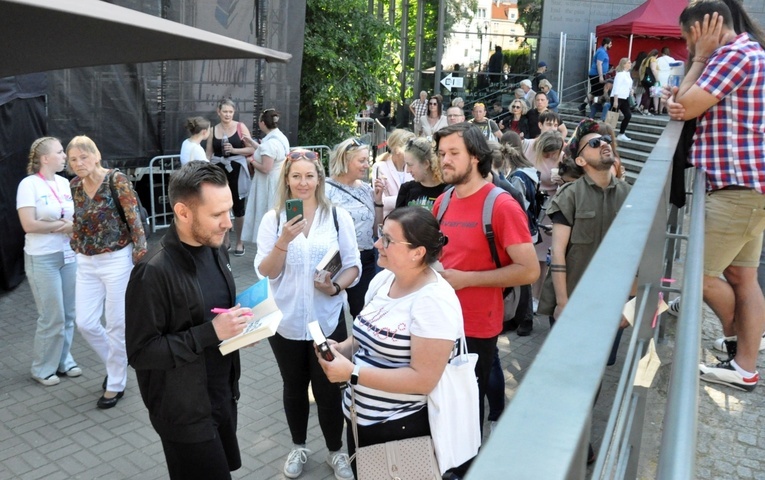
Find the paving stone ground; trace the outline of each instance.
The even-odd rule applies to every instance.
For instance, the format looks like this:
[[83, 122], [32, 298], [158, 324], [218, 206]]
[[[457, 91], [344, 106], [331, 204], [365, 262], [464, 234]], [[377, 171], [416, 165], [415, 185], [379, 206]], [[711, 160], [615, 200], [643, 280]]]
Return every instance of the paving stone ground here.
[[[79, 333], [75, 333], [73, 354], [84, 374], [77, 378], [63, 378], [58, 386], [43, 387], [29, 378], [30, 352], [35, 328], [36, 310], [28, 283], [24, 282], [12, 292], [0, 292], [0, 479], [137, 479], [146, 480], [168, 478], [159, 438], [150, 425], [136, 385], [134, 372], [130, 368], [126, 395], [113, 410], [98, 410], [95, 404], [100, 395], [105, 370]], [[765, 387], [761, 386], [752, 393], [743, 393], [725, 387], [702, 384], [700, 394], [697, 479], [765, 479], [765, 417]], [[281, 380], [269, 346], [265, 342], [242, 351], [241, 399], [239, 405], [239, 438], [244, 467], [232, 474], [234, 479], [266, 480], [284, 478], [281, 471], [291, 443], [281, 404]], [[514, 333], [500, 336], [499, 346], [506, 379], [508, 402], [549, 331], [546, 319], [538, 317], [531, 337], [519, 337]], [[639, 478], [652, 478], [657, 456], [666, 387], [661, 385], [649, 396], [649, 412]], [[312, 404], [307, 447], [312, 451], [301, 478], [312, 480], [333, 479], [331, 469], [324, 461], [327, 454]], [[596, 446], [601, 439], [622, 362], [621, 357], [616, 366], [608, 369], [593, 420], [593, 439]], [[253, 267], [254, 248], [248, 248], [245, 257], [232, 257], [232, 268], [240, 291], [255, 282]], [[709, 347], [720, 331], [718, 321], [708, 311], [705, 316], [703, 346]], [[672, 338], [659, 351], [671, 351]], [[625, 347], [629, 338], [626, 334], [621, 344]]]

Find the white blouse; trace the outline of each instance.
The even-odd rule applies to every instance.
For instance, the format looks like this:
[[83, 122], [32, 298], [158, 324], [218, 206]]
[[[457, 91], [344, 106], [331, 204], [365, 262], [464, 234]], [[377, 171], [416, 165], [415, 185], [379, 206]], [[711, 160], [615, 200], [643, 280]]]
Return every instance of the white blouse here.
[[[337, 231], [331, 212], [319, 207], [307, 236], [303, 233], [297, 236], [288, 246], [284, 266], [280, 275], [270, 280], [276, 304], [284, 315], [277, 331], [280, 335], [291, 340], [312, 340], [307, 326], [310, 321], [318, 321], [323, 330], [328, 336], [336, 329], [341, 309], [346, 300], [347, 295], [345, 289], [338, 296], [329, 296], [314, 288], [314, 270], [326, 252], [333, 248], [339, 248], [343, 265], [341, 272], [355, 266], [361, 273], [361, 263], [353, 222], [348, 212], [336, 206], [338, 225]], [[286, 213], [281, 211], [278, 227], [275, 210], [271, 210], [264, 215], [260, 224], [257, 236], [257, 252], [254, 262], [255, 271], [260, 278], [265, 277], [259, 270], [259, 266], [265, 257], [271, 253], [286, 221]], [[358, 281], [358, 275], [350, 286], [355, 285]]]

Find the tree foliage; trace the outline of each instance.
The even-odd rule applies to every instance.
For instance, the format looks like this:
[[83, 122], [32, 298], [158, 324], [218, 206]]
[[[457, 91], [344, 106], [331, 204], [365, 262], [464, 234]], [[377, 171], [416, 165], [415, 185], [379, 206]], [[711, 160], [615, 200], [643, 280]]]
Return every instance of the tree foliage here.
[[298, 142], [303, 145], [325, 144], [330, 146], [352, 135], [354, 131], [354, 117], [362, 108], [366, 99], [395, 98], [398, 85], [397, 75], [400, 70], [399, 43], [395, 30], [386, 21], [369, 14], [367, 0], [307, 0], [306, 11], [306, 24], [302, 70]]
[[542, 0], [517, 0], [519, 16], [518, 22], [524, 27], [527, 34], [532, 35], [539, 35], [540, 33], [542, 16], [543, 11], [542, 4]]

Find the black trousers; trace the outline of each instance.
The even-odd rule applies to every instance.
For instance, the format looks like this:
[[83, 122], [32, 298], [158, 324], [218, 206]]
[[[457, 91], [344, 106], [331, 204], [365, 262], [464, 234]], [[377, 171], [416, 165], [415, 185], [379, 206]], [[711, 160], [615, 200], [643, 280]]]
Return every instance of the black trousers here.
[[[312, 341], [292, 340], [286, 339], [277, 333], [268, 339], [277, 362], [283, 381], [283, 400], [285, 413], [293, 443], [301, 445], [306, 443], [309, 414], [309, 404], [308, 387], [310, 383], [317, 406], [319, 424], [329, 451], [339, 451], [342, 446], [343, 417], [341, 391], [337, 385], [330, 383], [320, 366], [316, 357]], [[338, 326], [327, 338], [341, 342], [348, 337], [343, 313], [341, 310]]]
[[618, 110], [622, 113], [623, 117], [619, 130], [619, 134], [624, 134], [629, 123], [631, 119], [632, 115], [629, 105], [628, 99], [618, 99]]
[[358, 283], [353, 287], [347, 289], [349, 307], [349, 311], [352, 318], [355, 318], [363, 308], [366, 294], [370, 283], [376, 272], [375, 249], [360, 251], [360, 256], [362, 268], [361, 272], [361, 276]]
[[187, 443], [173, 442], [162, 439], [163, 448], [171, 480], [227, 480], [231, 478], [230, 471], [236, 470], [241, 467], [241, 457], [236, 433], [237, 427], [237, 413], [235, 401], [232, 399], [214, 407], [213, 418], [217, 428], [217, 434], [215, 438], [209, 441], [194, 443]]

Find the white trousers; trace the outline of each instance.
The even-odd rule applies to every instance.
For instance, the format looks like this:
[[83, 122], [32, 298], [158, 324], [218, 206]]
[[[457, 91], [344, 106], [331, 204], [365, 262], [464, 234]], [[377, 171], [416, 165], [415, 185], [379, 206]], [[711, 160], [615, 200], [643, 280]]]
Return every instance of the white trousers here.
[[[107, 390], [113, 392], [125, 391], [127, 376], [127, 359], [125, 341], [125, 293], [132, 267], [132, 244], [120, 250], [91, 256], [77, 254], [76, 299], [76, 323], [79, 331], [97, 354], [105, 365], [108, 378]], [[105, 328], [101, 321], [102, 314], [105, 319]]]

